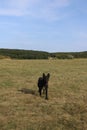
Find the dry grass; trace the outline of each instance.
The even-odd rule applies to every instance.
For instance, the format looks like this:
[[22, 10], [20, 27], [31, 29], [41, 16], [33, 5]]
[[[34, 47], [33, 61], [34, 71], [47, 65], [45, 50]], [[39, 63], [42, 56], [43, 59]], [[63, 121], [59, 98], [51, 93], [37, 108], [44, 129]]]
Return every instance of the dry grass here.
[[[0, 60], [0, 130], [87, 130], [87, 59], [61, 60], [12, 60], [8, 59], [10, 60]], [[40, 97], [39, 96], [37, 89], [37, 80], [40, 75], [44, 72], [46, 73], [50, 72], [51, 76], [49, 83], [49, 100], [44, 100], [44, 96]]]

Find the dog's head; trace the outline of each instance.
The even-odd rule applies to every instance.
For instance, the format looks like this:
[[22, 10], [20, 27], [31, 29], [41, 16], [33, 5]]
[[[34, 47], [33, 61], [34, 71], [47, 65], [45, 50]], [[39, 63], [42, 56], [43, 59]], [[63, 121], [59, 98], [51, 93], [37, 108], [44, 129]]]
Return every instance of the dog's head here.
[[49, 72], [46, 76], [43, 72], [43, 80], [45, 84], [49, 84], [48, 83], [50, 77], [50, 75]]

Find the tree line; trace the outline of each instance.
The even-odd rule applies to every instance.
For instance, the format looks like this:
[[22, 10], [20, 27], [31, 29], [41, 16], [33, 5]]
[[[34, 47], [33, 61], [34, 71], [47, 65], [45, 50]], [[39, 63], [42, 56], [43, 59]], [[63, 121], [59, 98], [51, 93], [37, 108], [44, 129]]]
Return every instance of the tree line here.
[[61, 52], [52, 53], [41, 51], [28, 50], [24, 50], [12, 49], [0, 49], [0, 59], [8, 58], [15, 59], [66, 59], [81, 58], [87, 58], [87, 51], [81, 52], [65, 52], [67, 53], [63, 52], [59, 53]]

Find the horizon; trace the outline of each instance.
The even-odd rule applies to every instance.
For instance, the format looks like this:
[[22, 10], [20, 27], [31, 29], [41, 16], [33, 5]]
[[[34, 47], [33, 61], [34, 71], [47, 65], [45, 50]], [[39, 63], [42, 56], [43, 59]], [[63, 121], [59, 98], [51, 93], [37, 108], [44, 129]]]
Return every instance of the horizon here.
[[0, 48], [0, 50], [12, 50], [25, 51], [35, 51], [40, 52], [53, 53], [76, 53], [87, 52], [85, 49], [85, 51], [81, 51], [73, 52], [75, 51], [71, 52], [73, 51], [69, 52], [71, 51], [64, 52], [60, 51], [56, 52], [52, 52], [41, 50], [34, 50], [22, 49], [10, 48]]
[[76, 0], [78, 1], [72, 0], [43, 0], [45, 1], [39, 0], [14, 0], [16, 1], [10, 0], [2, 0], [4, 1], [0, 1], [0, 48], [7, 49], [29, 50], [41, 51], [50, 52], [80, 52], [87, 51], [87, 1], [85, 0]]

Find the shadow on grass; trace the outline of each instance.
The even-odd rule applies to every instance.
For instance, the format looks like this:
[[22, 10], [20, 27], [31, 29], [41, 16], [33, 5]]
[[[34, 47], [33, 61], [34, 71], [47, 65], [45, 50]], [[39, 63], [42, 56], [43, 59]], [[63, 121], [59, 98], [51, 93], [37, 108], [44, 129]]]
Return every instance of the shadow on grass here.
[[35, 91], [30, 89], [25, 88], [21, 88], [23, 89], [17, 90], [25, 94], [29, 94], [36, 95]]

